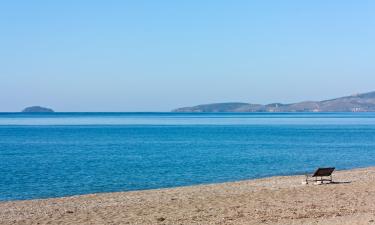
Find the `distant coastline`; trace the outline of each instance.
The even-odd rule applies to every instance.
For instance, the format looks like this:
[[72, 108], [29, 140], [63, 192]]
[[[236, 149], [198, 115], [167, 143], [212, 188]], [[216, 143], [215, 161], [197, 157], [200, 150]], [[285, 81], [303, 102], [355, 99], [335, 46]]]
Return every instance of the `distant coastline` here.
[[295, 103], [288, 104], [278, 103], [273, 103], [265, 105], [260, 104], [256, 104], [237, 102], [221, 103], [207, 104], [199, 105], [191, 107], [186, 107], [178, 108], [171, 111], [174, 112], [375, 112], [375, 91], [361, 94], [356, 94], [352, 95], [328, 100], [318, 101], [306, 101]]

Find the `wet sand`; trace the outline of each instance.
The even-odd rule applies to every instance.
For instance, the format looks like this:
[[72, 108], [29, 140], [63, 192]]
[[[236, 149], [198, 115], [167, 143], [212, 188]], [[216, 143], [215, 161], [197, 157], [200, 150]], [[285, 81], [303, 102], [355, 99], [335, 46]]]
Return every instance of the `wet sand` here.
[[86, 195], [39, 200], [0, 202], [0, 224], [152, 224], [204, 224], [284, 224], [288, 225], [299, 224], [324, 224], [328, 225], [355, 224], [375, 224], [375, 167], [361, 169], [335, 172], [333, 177], [336, 182], [332, 184], [317, 185], [313, 184], [303, 185], [304, 176], [296, 176], [274, 177], [262, 179], [227, 183], [145, 191], [125, 192]]

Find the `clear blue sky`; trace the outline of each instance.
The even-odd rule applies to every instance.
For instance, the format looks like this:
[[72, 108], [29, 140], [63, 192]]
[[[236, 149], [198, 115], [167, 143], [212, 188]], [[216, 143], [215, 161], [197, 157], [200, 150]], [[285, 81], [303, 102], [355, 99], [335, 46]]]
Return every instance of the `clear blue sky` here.
[[235, 0], [231, 1], [207, 0], [174, 1], [170, 0], [98, 1], [89, 0], [39, 1], [14, 0], [0, 2], [0, 111], [18, 111], [26, 106], [35, 105], [49, 106], [58, 111], [168, 111], [177, 107], [205, 103], [234, 101], [255, 103], [290, 102], [305, 100], [316, 100], [375, 90], [375, 1], [331, 0], [302, 1], [280, 0]]

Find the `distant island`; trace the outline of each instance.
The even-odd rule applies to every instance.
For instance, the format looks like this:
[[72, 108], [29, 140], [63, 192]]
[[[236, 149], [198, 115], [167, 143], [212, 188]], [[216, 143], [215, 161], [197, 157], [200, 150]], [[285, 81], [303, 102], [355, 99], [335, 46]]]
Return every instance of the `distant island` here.
[[52, 109], [44, 107], [38, 106], [33, 106], [25, 108], [22, 112], [25, 113], [53, 113], [54, 111]]
[[264, 105], [260, 104], [242, 103], [238, 102], [224, 103], [207, 104], [190, 107], [185, 107], [172, 110], [172, 112], [375, 112], [375, 91], [367, 93], [360, 94], [356, 94], [349, 96], [327, 100], [321, 101], [306, 101], [297, 103], [285, 104], [279, 103], [275, 103]]

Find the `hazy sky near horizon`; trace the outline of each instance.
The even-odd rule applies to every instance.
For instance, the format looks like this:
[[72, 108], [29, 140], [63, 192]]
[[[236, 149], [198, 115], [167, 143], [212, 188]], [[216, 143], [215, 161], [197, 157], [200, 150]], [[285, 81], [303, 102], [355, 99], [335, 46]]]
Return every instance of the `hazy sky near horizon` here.
[[230, 1], [208, 0], [173, 1], [169, 0], [96, 1], [90, 0], [40, 1], [13, 0], [0, 2], [0, 111], [19, 111], [26, 106], [35, 105], [49, 106], [58, 111], [168, 111], [177, 107], [217, 102], [249, 102], [253, 103], [290, 102], [306, 100], [319, 100], [375, 90], [375, 1], [325, 0], [310, 1], [290, 0], [257, 1], [239, 0]]

